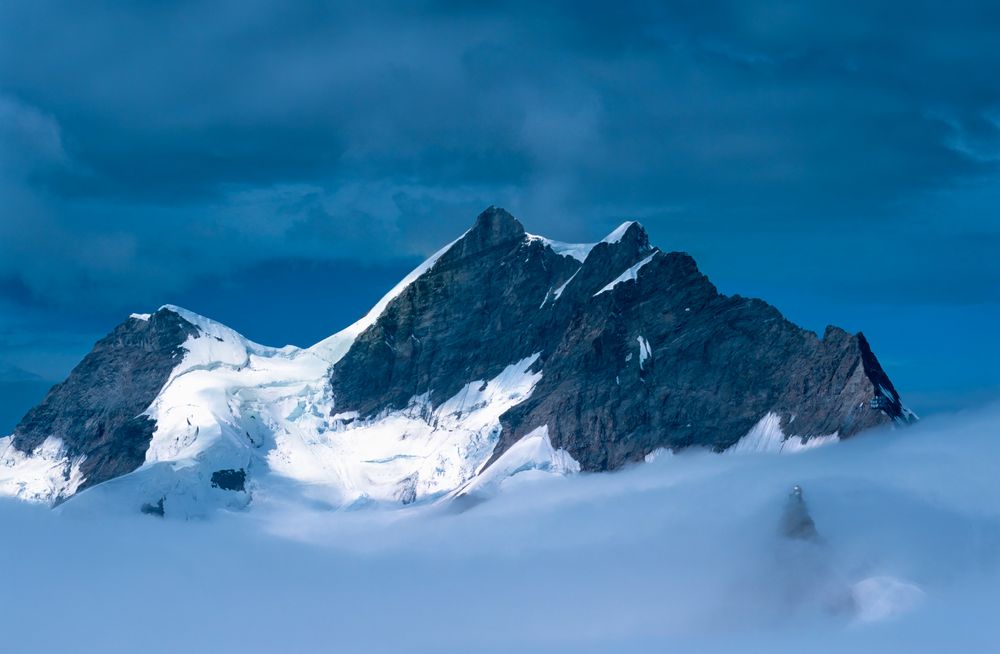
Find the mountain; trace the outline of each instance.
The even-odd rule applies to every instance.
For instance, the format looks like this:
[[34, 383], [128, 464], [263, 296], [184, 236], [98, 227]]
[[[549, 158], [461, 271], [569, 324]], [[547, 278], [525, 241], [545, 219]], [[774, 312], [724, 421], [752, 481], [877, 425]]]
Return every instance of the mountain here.
[[103, 339], [0, 443], [0, 493], [57, 503], [93, 486], [79, 497], [104, 498], [158, 515], [198, 515], [216, 506], [245, 507], [255, 498], [297, 498], [335, 507], [409, 503], [484, 494], [526, 469], [556, 473], [614, 470], [665, 451], [701, 446], [716, 451], [791, 451], [854, 435], [873, 426], [914, 421], [863, 335], [828, 326], [822, 338], [793, 324], [764, 301], [720, 294], [687, 254], [656, 249], [639, 223], [625, 223], [597, 244], [566, 244], [526, 233], [519, 221], [502, 209], [490, 208], [479, 215], [471, 229], [415, 269], [358, 322], [310, 348], [272, 348], [253, 343], [225, 326], [174, 306], [132, 316]]

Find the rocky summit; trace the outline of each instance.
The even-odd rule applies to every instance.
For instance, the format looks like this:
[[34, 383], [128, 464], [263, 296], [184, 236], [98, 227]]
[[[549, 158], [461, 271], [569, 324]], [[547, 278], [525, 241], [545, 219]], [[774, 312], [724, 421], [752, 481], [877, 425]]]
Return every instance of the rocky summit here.
[[79, 494], [107, 499], [157, 515], [195, 515], [216, 506], [247, 507], [255, 497], [295, 495], [336, 507], [370, 504], [428, 502], [486, 494], [525, 469], [554, 474], [612, 470], [669, 451], [700, 447], [718, 452], [793, 451], [835, 441], [883, 424], [905, 425], [913, 420], [864, 336], [829, 326], [821, 336], [796, 326], [762, 300], [720, 294], [688, 254], [656, 249], [639, 223], [627, 222], [596, 244], [567, 244], [526, 233], [520, 222], [503, 209], [488, 208], [469, 230], [418, 267], [358, 322], [309, 348], [272, 348], [253, 343], [227, 327], [177, 307], [166, 306], [151, 314], [135, 314], [115, 329], [0, 442], [0, 493], [57, 503]]

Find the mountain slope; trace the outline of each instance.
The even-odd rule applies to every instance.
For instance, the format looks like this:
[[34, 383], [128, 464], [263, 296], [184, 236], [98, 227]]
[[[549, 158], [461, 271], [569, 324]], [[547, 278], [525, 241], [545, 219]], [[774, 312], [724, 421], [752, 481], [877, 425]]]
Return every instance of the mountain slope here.
[[511, 361], [539, 353], [536, 368], [544, 373], [531, 398], [502, 415], [503, 432], [493, 460], [525, 435], [545, 425], [555, 447], [564, 449], [587, 470], [614, 469], [664, 447], [674, 449], [698, 445], [724, 451], [769, 413], [780, 415], [783, 432], [802, 436], [849, 435], [893, 419], [904, 419], [899, 398], [861, 334], [852, 336], [832, 326], [821, 339], [785, 320], [776, 309], [761, 301], [720, 295], [687, 254], [662, 252], [650, 246], [642, 226], [630, 222], [591, 249], [582, 263], [558, 254], [541, 239], [528, 237], [516, 219], [501, 209], [484, 212], [465, 238], [389, 305], [332, 371], [331, 379], [338, 408], [370, 416], [386, 408], [400, 408], [412, 397], [429, 391], [432, 404], [442, 401], [470, 379], [490, 376]]
[[56, 502], [87, 488], [152, 513], [193, 515], [219, 505], [242, 508], [254, 497], [294, 496], [336, 507], [371, 502], [407, 503], [481, 491], [526, 468], [556, 472], [612, 470], [663, 450], [702, 446], [716, 450], [795, 449], [853, 434], [879, 424], [912, 420], [863, 336], [828, 327], [822, 339], [793, 325], [763, 301], [720, 295], [687, 254], [658, 251], [638, 223], [625, 223], [597, 245], [565, 244], [528, 234], [506, 210], [491, 208], [481, 214], [471, 229], [404, 279], [364, 319], [309, 349], [263, 347], [204, 317], [170, 306], [121, 324], [0, 443], [0, 493]]

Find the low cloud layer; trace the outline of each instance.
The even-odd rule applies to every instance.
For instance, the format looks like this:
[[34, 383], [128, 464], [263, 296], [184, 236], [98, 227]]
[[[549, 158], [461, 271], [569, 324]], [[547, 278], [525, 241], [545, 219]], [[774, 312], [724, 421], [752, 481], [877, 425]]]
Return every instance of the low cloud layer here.
[[[618, 472], [559, 478], [514, 477], [499, 496], [462, 513], [426, 508], [329, 512], [258, 495], [250, 514], [221, 514], [208, 521], [186, 522], [140, 515], [109, 515], [85, 493], [56, 510], [0, 501], [6, 536], [0, 543], [7, 592], [0, 594], [0, 621], [7, 646], [19, 651], [132, 652], [138, 642], [149, 652], [172, 652], [196, 642], [201, 649], [253, 651], [339, 649], [344, 651], [629, 652], [893, 652], [990, 651], [1000, 634], [993, 618], [1000, 579], [1000, 497], [996, 480], [998, 406], [980, 412], [941, 416], [904, 430], [872, 432], [848, 441], [793, 455], [722, 455], [690, 452]], [[801, 485], [818, 537], [793, 541], [782, 536], [782, 516], [793, 484]], [[113, 615], [115, 629], [93, 629]]]

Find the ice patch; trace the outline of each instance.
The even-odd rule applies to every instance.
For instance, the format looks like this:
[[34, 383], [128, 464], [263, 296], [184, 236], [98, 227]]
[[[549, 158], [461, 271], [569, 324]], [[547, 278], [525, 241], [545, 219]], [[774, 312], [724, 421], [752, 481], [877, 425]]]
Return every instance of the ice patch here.
[[538, 241], [551, 248], [553, 251], [562, 256], [568, 256], [582, 263], [593, 248], [595, 243], [568, 243], [552, 240], [542, 236], [531, 234], [526, 234], [528, 241]]
[[490, 494], [497, 491], [512, 478], [520, 474], [531, 471], [560, 476], [580, 472], [580, 464], [564, 450], [554, 448], [549, 437], [547, 425], [534, 429], [515, 443], [491, 465], [462, 489], [459, 494]]
[[754, 425], [747, 434], [724, 452], [729, 454], [772, 453], [793, 453], [803, 451], [838, 441], [838, 434], [825, 435], [806, 438], [795, 435], [786, 437], [781, 428], [781, 416], [773, 412], [769, 412]]
[[148, 321], [152, 315], [148, 313], [130, 313], [130, 318], [143, 321]]
[[618, 284], [629, 280], [636, 281], [638, 271], [652, 260], [660, 252], [656, 249], [653, 253], [638, 263], [632, 266], [620, 275], [594, 294], [594, 297], [612, 289]]
[[620, 242], [629, 228], [634, 224], [636, 224], [635, 221], [626, 221], [619, 226], [605, 237], [601, 242], [611, 244]]
[[552, 299], [554, 301], [558, 299], [566, 288], [570, 283], [575, 278], [579, 271], [579, 269], [571, 275], [569, 279], [558, 288], [554, 293]]
[[640, 335], [637, 339], [639, 346], [639, 361], [640, 369], [644, 369], [646, 360], [652, 356], [650, 345], [644, 337]]

